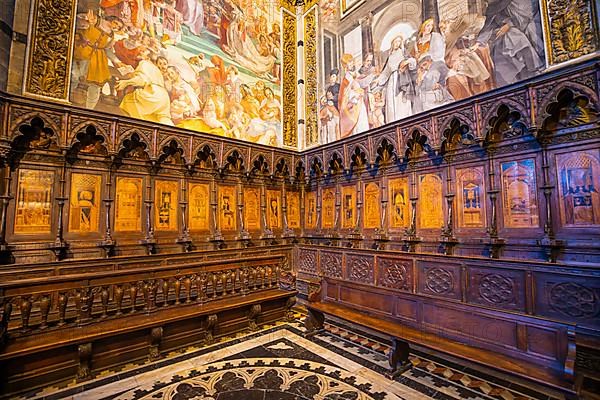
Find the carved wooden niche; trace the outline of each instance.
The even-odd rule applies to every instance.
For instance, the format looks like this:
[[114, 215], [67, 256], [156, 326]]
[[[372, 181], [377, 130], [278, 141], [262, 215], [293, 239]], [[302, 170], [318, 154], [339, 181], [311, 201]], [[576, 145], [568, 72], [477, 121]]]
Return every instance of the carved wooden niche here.
[[501, 163], [504, 226], [508, 228], [535, 228], [539, 227], [539, 222], [535, 168], [535, 162], [532, 158], [524, 160]]
[[177, 181], [157, 180], [155, 183], [155, 197], [154, 201], [155, 205], [155, 229], [158, 231], [176, 231], [178, 224], [177, 218], [178, 212], [178, 199], [179, 185]]
[[381, 215], [380, 204], [380, 189], [378, 184], [374, 182], [369, 183], [365, 184], [364, 193], [364, 229], [375, 229], [380, 228]]
[[69, 203], [69, 221], [68, 228], [69, 232], [78, 233], [98, 232], [99, 223], [101, 196], [101, 183], [102, 179], [100, 175], [91, 174], [73, 173], [71, 176], [71, 187]]
[[457, 190], [456, 190], [458, 214], [458, 226], [462, 228], [481, 228], [485, 227], [485, 203], [484, 168], [481, 166], [462, 169], [457, 169], [456, 172]]
[[307, 192], [305, 199], [305, 227], [308, 229], [312, 229], [316, 228], [317, 221], [316, 202], [316, 197], [317, 197], [315, 192]]
[[124, 177], [117, 177], [116, 181], [115, 202], [115, 231], [120, 232], [141, 232], [142, 191], [143, 182], [142, 178]]
[[408, 227], [410, 220], [410, 209], [409, 211], [410, 198], [408, 190], [408, 178], [404, 177], [402, 178], [393, 179], [389, 181], [389, 193], [390, 215], [389, 223], [391, 228], [395, 229]]
[[38, 170], [20, 169], [18, 175], [14, 231], [15, 234], [48, 234], [51, 232], [52, 210], [53, 199], [52, 192], [54, 181], [54, 171]]
[[442, 176], [438, 173], [419, 175], [419, 197], [418, 220], [419, 228], [424, 229], [441, 229], [444, 222], [443, 211], [443, 195]]
[[561, 225], [567, 227], [590, 227], [600, 225], [600, 175], [600, 152], [598, 149], [560, 154], [556, 156], [557, 174], [559, 182], [559, 202]]
[[354, 228], [356, 223], [356, 185], [350, 186], [344, 186], [342, 189], [342, 228]]
[[300, 229], [300, 196], [298, 192], [286, 192], [286, 206], [288, 227], [292, 229]]
[[218, 192], [219, 196], [218, 200], [220, 229], [224, 231], [235, 231], [237, 226], [236, 209], [236, 186], [225, 186], [219, 186]]
[[206, 231], [210, 229], [209, 219], [210, 219], [209, 215], [210, 206], [209, 202], [210, 196], [210, 191], [209, 184], [201, 183], [189, 183], [189, 229], [192, 231]]
[[326, 229], [330, 229], [334, 228], [335, 222], [335, 193], [333, 189], [329, 188], [323, 189], [322, 212], [322, 228]]
[[258, 188], [254, 187], [245, 187], [244, 190], [244, 212], [245, 226], [247, 230], [252, 231], [257, 231], [261, 229], [260, 222], [260, 192]]
[[279, 229], [282, 227], [281, 204], [281, 192], [277, 190], [267, 190], [267, 215], [269, 223], [269, 227], [272, 229]]

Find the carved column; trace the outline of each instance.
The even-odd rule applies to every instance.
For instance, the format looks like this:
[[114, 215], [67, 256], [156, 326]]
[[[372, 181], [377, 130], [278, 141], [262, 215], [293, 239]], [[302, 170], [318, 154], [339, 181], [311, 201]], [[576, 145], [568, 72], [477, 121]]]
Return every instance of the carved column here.
[[[288, 211], [287, 201], [286, 178], [284, 177], [282, 180], [282, 204], [283, 226], [283, 238], [294, 238], [295, 236], [294, 230], [289, 227], [288, 220], [287, 209]], [[293, 180], [293, 176], [291, 179]]]
[[181, 182], [181, 198], [180, 203], [181, 211], [181, 233], [175, 242], [182, 245], [185, 252], [191, 251], [192, 247], [192, 239], [190, 235], [187, 222], [188, 218], [187, 211], [188, 200], [187, 189], [187, 179], [182, 177]]
[[146, 196], [144, 201], [145, 205], [146, 213], [146, 234], [144, 239], [140, 243], [145, 246], [148, 254], [154, 254], [155, 250], [156, 240], [154, 236], [154, 231], [152, 217], [152, 213], [153, 197], [152, 190], [154, 186], [154, 177], [150, 176], [147, 181], [146, 192]]
[[2, 204], [1, 206], [2, 208], [0, 212], [0, 253], [9, 251], [6, 239], [7, 213], [8, 206], [12, 197], [10, 194], [10, 189], [12, 174], [12, 170], [8, 164], [3, 168], [3, 187], [2, 194], [0, 197]]
[[541, 188], [543, 192], [545, 200], [545, 211], [544, 238], [537, 240], [537, 245], [543, 248], [549, 262], [554, 263], [556, 262], [561, 248], [565, 246], [565, 241], [555, 239], [554, 224], [554, 217], [553, 208], [551, 203], [552, 199], [552, 195], [555, 187], [550, 182], [549, 171], [550, 167], [548, 160], [547, 144], [542, 141], [542, 159], [543, 181], [543, 185]]
[[300, 188], [300, 205], [299, 203], [300, 211], [300, 236], [303, 237], [305, 236], [305, 232], [306, 216], [305, 217], [306, 207], [305, 203], [306, 199], [306, 187], [305, 183], [301, 183]]
[[113, 173], [113, 166], [111, 165], [107, 179], [106, 184], [106, 196], [104, 200], [105, 208], [105, 230], [103, 238], [99, 245], [104, 251], [106, 259], [112, 256], [114, 248], [116, 244], [112, 237], [111, 220], [111, 208], [113, 201], [112, 187]]
[[243, 186], [241, 178], [239, 178], [237, 186], [237, 197], [238, 211], [239, 227], [239, 231], [238, 240], [241, 241], [242, 247], [246, 248], [250, 245], [250, 241], [251, 237], [245, 226], [244, 213], [244, 201]]
[[321, 206], [322, 199], [322, 195], [321, 191], [319, 187], [319, 178], [317, 177], [315, 181], [316, 183], [316, 214], [317, 212], [316, 219], [316, 224], [317, 234], [320, 235], [322, 234], [322, 222], [321, 224], [322, 218], [322, 204]]
[[403, 240], [405, 244], [406, 249], [410, 252], [416, 252], [416, 245], [421, 241], [417, 234], [417, 206], [418, 202], [417, 179], [416, 172], [412, 172], [411, 175], [410, 191], [411, 211], [411, 220], [409, 226], [406, 230]]
[[505, 243], [505, 241], [498, 236], [498, 226], [497, 203], [497, 199], [499, 191], [496, 187], [495, 178], [495, 172], [493, 158], [494, 149], [488, 149], [489, 161], [488, 169], [489, 183], [489, 187], [488, 194], [491, 207], [491, 216], [488, 231], [487, 229], [490, 251], [490, 258], [499, 258], [501, 250]]
[[220, 228], [220, 223], [217, 212], [218, 203], [218, 199], [216, 177], [217, 176], [213, 175], [210, 185], [210, 195], [211, 217], [212, 221], [211, 228], [212, 226], [211, 240], [214, 244], [216, 248], [221, 248], [223, 244], [224, 240]]
[[388, 178], [386, 175], [386, 169], [384, 166], [381, 171], [382, 176], [381, 185], [381, 196], [380, 200], [381, 206], [380, 227], [379, 231], [375, 234], [374, 239], [374, 248], [379, 249], [383, 249], [384, 242], [388, 240], [388, 235], [387, 237], [388, 229], [388, 196], [389, 198], [388, 189]]
[[263, 178], [261, 178], [261, 197], [260, 201], [261, 217], [261, 223], [263, 230], [263, 234], [261, 239], [265, 240], [265, 244], [271, 244], [272, 240], [274, 239], [274, 235], [269, 223], [267, 216], [267, 212], [266, 185]]
[[66, 160], [61, 169], [61, 173], [59, 183], [59, 196], [55, 198], [57, 202], [58, 207], [56, 236], [54, 243], [50, 246], [50, 250], [52, 250], [55, 255], [56, 261], [59, 261], [66, 257], [66, 252], [68, 245], [63, 236], [64, 226], [63, 221], [65, 201], [69, 199], [65, 195], [66, 173]]
[[454, 236], [453, 227], [454, 223], [453, 210], [453, 206], [455, 195], [453, 192], [451, 169], [448, 165], [446, 172], [446, 183], [447, 181], [446, 190], [447, 214], [446, 223], [442, 230], [440, 241], [441, 241], [445, 255], [453, 255], [454, 248], [458, 241]]

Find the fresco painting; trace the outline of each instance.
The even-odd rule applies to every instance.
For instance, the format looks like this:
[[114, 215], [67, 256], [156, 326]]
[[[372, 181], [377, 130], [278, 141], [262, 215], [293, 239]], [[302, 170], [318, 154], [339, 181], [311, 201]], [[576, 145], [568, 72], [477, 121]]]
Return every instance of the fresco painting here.
[[[413, 0], [404, 2], [390, 1], [375, 8], [367, 2], [355, 8], [356, 1], [341, 2], [341, 10], [334, 10], [331, 1], [320, 1], [323, 46], [321, 51], [319, 116], [321, 141], [326, 143], [384, 125], [459, 100], [532, 77], [546, 67], [539, 6], [536, 0]], [[337, 54], [336, 64], [330, 61]], [[339, 40], [330, 40], [333, 34]], [[345, 17], [344, 13], [349, 10], [351, 14]], [[347, 24], [350, 19], [356, 24]]]
[[281, 7], [279, 1], [267, 0], [251, 1], [239, 0], [88, 0], [78, 2], [71, 80], [71, 101], [76, 105], [178, 127], [275, 146], [282, 146], [281, 65]]

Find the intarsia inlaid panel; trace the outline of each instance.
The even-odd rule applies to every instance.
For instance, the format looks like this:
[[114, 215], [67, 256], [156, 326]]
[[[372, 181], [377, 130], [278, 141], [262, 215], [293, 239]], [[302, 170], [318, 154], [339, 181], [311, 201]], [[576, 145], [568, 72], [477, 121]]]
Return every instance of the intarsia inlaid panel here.
[[335, 193], [334, 189], [328, 188], [323, 190], [322, 199], [322, 228], [334, 228], [335, 224]]
[[381, 213], [380, 206], [381, 208], [380, 197], [381, 195], [379, 186], [376, 182], [371, 182], [366, 184], [364, 190], [364, 229], [373, 229], [380, 228], [381, 218]]
[[218, 203], [219, 213], [219, 219], [220, 229], [224, 231], [233, 231], [237, 229], [236, 189], [234, 186], [219, 186], [218, 192], [219, 199]]
[[458, 210], [458, 225], [462, 228], [483, 228], [485, 225], [485, 198], [484, 175], [484, 171], [483, 167], [473, 167], [469, 168], [456, 170], [457, 189], [456, 190]]
[[300, 194], [297, 192], [287, 192], [286, 195], [286, 212], [288, 227], [292, 229], [298, 229], [301, 227], [300, 216]]
[[120, 232], [135, 232], [141, 230], [141, 214], [142, 204], [143, 182], [142, 178], [117, 177], [116, 182], [115, 207], [115, 231]]
[[409, 200], [410, 198], [408, 188], [408, 178], [397, 178], [389, 181], [389, 199], [390, 221], [389, 223], [391, 228], [403, 228], [408, 227], [410, 221], [409, 206]]
[[506, 162], [501, 164], [504, 226], [508, 228], [537, 228], [539, 225], [539, 212], [538, 208], [536, 178], [535, 161], [531, 158], [526, 160]]
[[282, 224], [281, 211], [281, 192], [276, 190], [267, 190], [267, 200], [268, 206], [267, 213], [269, 224], [270, 229], [280, 229]]
[[252, 187], [248, 187], [244, 189], [244, 210], [245, 226], [247, 230], [260, 230], [261, 226], [260, 221], [260, 192], [258, 188]]
[[193, 231], [205, 231], [210, 229], [209, 211], [210, 207], [209, 201], [210, 197], [210, 188], [208, 184], [190, 183], [189, 186], [189, 229]]
[[178, 198], [179, 184], [175, 181], [165, 181], [157, 180], [155, 183], [155, 197], [154, 201], [155, 205], [155, 229], [158, 231], [176, 231], [178, 224], [177, 218], [178, 214]]
[[97, 232], [99, 223], [101, 192], [100, 188], [102, 179], [100, 175], [73, 173], [71, 176], [71, 193], [69, 201], [69, 232], [85, 233], [90, 232]]
[[443, 205], [442, 178], [440, 173], [434, 173], [419, 176], [419, 187], [418, 220], [420, 229], [439, 229], [444, 225], [443, 212]]
[[562, 154], [556, 156], [557, 174], [559, 181], [560, 210], [561, 224], [566, 227], [593, 226], [600, 225], [600, 151], [596, 149]]
[[317, 222], [317, 217], [316, 204], [317, 196], [315, 192], [307, 192], [305, 200], [305, 227], [308, 229], [312, 229], [316, 228]]
[[356, 186], [344, 186], [342, 189], [342, 228], [354, 228], [356, 224]]
[[14, 230], [15, 234], [46, 234], [51, 232], [51, 225], [52, 205], [53, 203], [52, 192], [54, 181], [54, 171], [38, 170], [20, 169], [18, 176]]

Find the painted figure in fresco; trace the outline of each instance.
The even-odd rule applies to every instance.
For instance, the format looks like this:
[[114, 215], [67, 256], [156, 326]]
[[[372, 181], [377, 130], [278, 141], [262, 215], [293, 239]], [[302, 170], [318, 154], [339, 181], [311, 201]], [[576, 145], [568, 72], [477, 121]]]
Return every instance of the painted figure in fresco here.
[[[340, 138], [339, 127], [339, 113], [334, 105], [333, 100], [328, 97], [330, 96], [323, 96], [321, 100], [321, 107], [319, 113], [319, 117], [321, 121], [321, 131], [323, 135], [321, 139], [321, 143], [330, 143]], [[329, 89], [327, 93], [333, 96], [333, 95]]]
[[181, 14], [183, 22], [190, 30], [193, 34], [197, 35], [201, 34], [204, 27], [204, 15], [203, 0], [175, 0], [175, 9]]
[[101, 89], [111, 78], [111, 74], [109, 68], [109, 62], [107, 51], [112, 45], [113, 41], [113, 32], [93, 10], [89, 10], [85, 16], [85, 21], [79, 20], [80, 24], [75, 39], [73, 74], [73, 87], [76, 87], [80, 80], [84, 80], [87, 84], [87, 88], [85, 104], [87, 108], [94, 109], [100, 100]]
[[273, 122], [280, 122], [281, 118], [281, 105], [277, 99], [274, 96], [273, 90], [269, 88], [265, 88], [264, 91], [265, 98], [262, 101], [260, 111], [260, 116], [264, 121]]
[[334, 104], [335, 108], [339, 110], [339, 106], [338, 101], [339, 97], [340, 85], [338, 82], [339, 69], [332, 69], [329, 74], [328, 80], [328, 84], [326, 90], [327, 92], [331, 92], [332, 96], [333, 96], [332, 100]]
[[453, 99], [446, 89], [446, 77], [448, 72], [448, 68], [444, 62], [434, 62], [430, 55], [426, 55], [419, 63], [415, 85], [416, 96], [415, 101], [415, 112], [427, 111], [453, 101]]
[[530, 77], [544, 67], [543, 56], [543, 45], [541, 29], [539, 21], [539, 12], [530, 0], [489, 0], [485, 13], [486, 21], [477, 39], [481, 43], [489, 45], [495, 66], [495, 76], [497, 83], [501, 86], [513, 83]]
[[171, 116], [174, 123], [176, 124], [185, 118], [192, 117], [196, 115], [200, 110], [200, 104], [196, 94], [191, 85], [182, 79], [177, 68], [173, 66], [168, 66], [166, 74], [166, 87], [169, 93], [171, 101]]
[[123, 90], [130, 87], [135, 88], [123, 97], [120, 107], [127, 114], [132, 117], [154, 122], [173, 125], [170, 109], [170, 100], [169, 95], [166, 89], [163, 75], [159, 66], [150, 61], [148, 51], [143, 51], [140, 55], [141, 59], [134, 73], [132, 78], [119, 81], [116, 85], [116, 90]]
[[391, 122], [412, 115], [413, 111], [412, 101], [415, 93], [411, 73], [416, 67], [416, 62], [414, 58], [409, 57], [405, 54], [404, 43], [404, 37], [398, 36], [392, 40], [389, 54], [381, 73], [375, 82], [379, 90], [385, 90], [385, 122]]
[[368, 116], [364, 98], [365, 93], [356, 79], [357, 73], [354, 59], [351, 54], [343, 54], [341, 61], [345, 74], [341, 84], [338, 100], [340, 117], [340, 135], [342, 138], [369, 129]]

